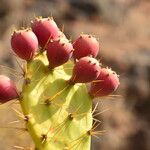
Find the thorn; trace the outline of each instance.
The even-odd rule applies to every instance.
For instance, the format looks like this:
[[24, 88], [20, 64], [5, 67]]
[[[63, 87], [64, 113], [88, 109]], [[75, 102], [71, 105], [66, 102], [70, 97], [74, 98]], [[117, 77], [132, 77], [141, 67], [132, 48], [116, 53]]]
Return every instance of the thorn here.
[[25, 150], [25, 148], [21, 146], [12, 146], [17, 149]]
[[92, 131], [91, 134], [92, 136], [97, 135], [104, 135], [105, 132], [106, 134], [106, 130], [101, 130], [103, 131]]
[[68, 116], [69, 120], [73, 120], [74, 117], [72, 113], [71, 112]]
[[106, 77], [110, 76], [109, 72], [106, 76], [108, 76]]
[[14, 110], [17, 115], [18, 116], [23, 120], [26, 122], [28, 122], [30, 117], [29, 115], [24, 115], [20, 112], [17, 110], [13, 108], [12, 107], [13, 112]]
[[0, 68], [4, 69], [2, 68], [7, 69], [11, 72], [9, 73], [12, 73], [15, 77], [22, 76], [22, 73], [21, 73], [14, 69], [10, 67], [6, 66], [0, 65]]
[[51, 16], [50, 19], [53, 20], [54, 20], [53, 16]]
[[17, 34], [17, 30], [15, 30], [14, 29], [13, 34]]
[[[68, 114], [68, 115], [71, 120], [76, 117], [76, 118], [81, 116], [81, 117], [86, 115], [87, 114], [89, 113], [87, 112], [82, 112], [82, 113], [79, 111], [82, 110], [82, 107], [84, 104], [82, 104], [80, 105], [76, 108], [75, 109], [75, 110]], [[80, 109], [80, 108], [81, 108], [81, 109]]]
[[51, 105], [59, 108], [63, 108], [64, 105], [59, 103], [60, 104], [53, 102], [55, 101], [51, 102], [53, 101], [49, 99], [51, 98], [46, 98], [45, 102], [44, 103], [40, 103], [46, 105], [47, 106], [51, 106]]
[[106, 108], [108, 109], [106, 109], [95, 114], [92, 116], [94, 117], [103, 113], [111, 109]]
[[103, 81], [103, 80], [93, 80], [92, 83], [104, 82]]
[[85, 33], [81, 32], [81, 36]]
[[41, 135], [42, 145], [47, 139], [47, 134], [43, 134]]
[[51, 11], [50, 14], [50, 18], [53, 18], [53, 15]]
[[[108, 96], [104, 96], [104, 98], [108, 98], [114, 100], [121, 100], [118, 98], [124, 98], [120, 95], [106, 95]], [[117, 97], [117, 98], [116, 99], [116, 97]]]
[[14, 108], [11, 109], [18, 115], [16, 116], [18, 116], [22, 119], [24, 119], [24, 115], [20, 112]]
[[40, 19], [44, 18], [41, 16], [36, 17], [39, 19]]
[[99, 43], [100, 39], [98, 36], [96, 39]]
[[33, 15], [35, 20], [37, 18], [35, 12]]
[[93, 118], [93, 120], [98, 122], [101, 123], [103, 122], [95, 118]]
[[93, 114], [96, 110], [99, 104], [99, 102], [97, 102], [92, 112], [92, 116]]
[[[85, 135], [85, 133], [81, 135], [81, 136], [74, 140], [70, 143], [70, 147], [69, 145], [64, 148], [69, 148], [68, 149], [69, 150], [71, 150], [75, 148], [76, 150], [77, 146], [79, 149], [79, 146], [84, 140], [87, 136], [87, 132]], [[66, 150], [67, 150], [67, 149], [66, 149]]]
[[27, 122], [29, 121], [29, 116], [27, 115], [24, 116], [24, 121]]
[[15, 120], [10, 122], [7, 124], [12, 124], [20, 122], [20, 120]]
[[99, 138], [97, 135], [93, 135], [91, 136], [95, 137], [100, 140], [100, 136]]
[[82, 36], [81, 34], [79, 38], [83, 39], [82, 38]]
[[51, 44], [53, 42], [55, 41], [52, 39], [50, 39]]
[[0, 127], [0, 128], [9, 129], [13, 129], [23, 131], [27, 131], [27, 128], [16, 127], [8, 126], [3, 126], [5, 127], [1, 126]]
[[59, 43], [60, 42], [60, 38], [56, 41]]
[[102, 57], [98, 59], [98, 62], [101, 63], [102, 59]]
[[71, 53], [75, 50], [74, 49], [69, 52]]
[[21, 27], [21, 30], [24, 30], [25, 28], [26, 27]]
[[34, 150], [32, 148], [26, 147], [27, 148], [20, 146], [13, 146], [14, 148], [22, 150]]
[[46, 99], [45, 102], [46, 105], [49, 106], [53, 103], [48, 99]]
[[95, 121], [91, 129], [87, 131], [87, 135], [91, 136], [94, 135], [99, 135], [97, 134], [102, 133], [106, 130], [102, 131], [94, 131], [100, 124], [99, 122], [96, 126], [96, 122], [98, 121]]
[[77, 59], [75, 59], [75, 62], [78, 63], [80, 61]]
[[72, 42], [72, 38], [70, 38], [69, 41], [70, 44]]
[[102, 89], [100, 89], [96, 91], [93, 96], [100, 92]]
[[88, 130], [87, 133], [90, 137], [91, 135], [91, 130]]
[[[12, 52], [9, 53], [12, 54], [14, 57], [15, 55], [15, 60], [22, 72], [21, 76], [22, 75], [24, 77], [26, 73], [26, 70], [22, 67], [17, 58], [18, 56]], [[12, 51], [13, 51], [13, 50], [12, 49]]]
[[27, 85], [31, 83], [31, 79], [30, 78], [26, 78], [24, 82], [26, 86]]
[[96, 70], [94, 71], [97, 73], [100, 71]]
[[17, 100], [20, 101], [23, 99], [23, 93], [21, 92], [18, 93], [19, 97], [18, 96]]
[[123, 98], [123, 96], [121, 95], [110, 95], [108, 96], [115, 97], [119, 97]]
[[27, 31], [31, 31], [31, 28], [29, 27], [25, 30]]
[[[53, 139], [55, 141], [58, 135], [60, 135], [60, 133], [65, 132], [67, 128], [70, 126], [70, 120], [68, 119], [68, 116], [61, 123], [55, 126], [54, 126], [54, 128], [53, 128], [55, 130], [55, 134], [54, 134]], [[67, 123], [68, 125], [66, 126]], [[55, 138], [54, 137], [55, 137]], [[55, 140], [54, 139], [55, 139]]]
[[92, 58], [93, 58], [93, 55], [91, 54], [87, 55]]
[[62, 46], [65, 46], [65, 43], [62, 43]]
[[63, 23], [62, 27], [61, 32], [64, 33], [65, 27]]
[[50, 98], [51, 101], [55, 99], [55, 98], [63, 93], [70, 85], [68, 83], [68, 85], [58, 92]]

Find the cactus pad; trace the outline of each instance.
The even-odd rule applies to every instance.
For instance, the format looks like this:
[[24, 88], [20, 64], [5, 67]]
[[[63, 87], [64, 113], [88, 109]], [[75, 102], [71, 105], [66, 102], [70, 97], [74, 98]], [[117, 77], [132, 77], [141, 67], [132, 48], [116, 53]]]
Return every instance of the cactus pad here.
[[26, 118], [26, 123], [27, 129], [31, 135], [33, 139], [38, 150], [72, 150], [76, 149], [81, 150], [89, 150], [90, 146], [91, 136], [87, 133], [92, 127], [92, 115], [91, 111], [92, 107], [92, 102], [85, 85], [80, 83], [72, 85], [68, 81], [71, 76], [73, 64], [71, 61], [62, 66], [56, 68], [51, 71], [48, 67], [48, 62], [45, 54], [40, 54], [31, 62], [27, 63], [27, 68], [26, 79], [23, 88], [22, 95], [20, 100], [22, 109], [24, 114]]

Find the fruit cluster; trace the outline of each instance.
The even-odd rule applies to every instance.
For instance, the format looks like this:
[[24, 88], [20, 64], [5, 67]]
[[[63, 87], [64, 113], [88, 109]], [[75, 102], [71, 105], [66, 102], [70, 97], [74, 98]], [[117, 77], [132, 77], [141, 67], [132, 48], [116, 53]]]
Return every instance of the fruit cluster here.
[[[39, 125], [39, 121], [36, 117], [36, 113], [33, 107], [33, 104], [39, 110], [43, 110], [48, 116], [49, 120], [49, 124], [52, 124], [52, 121], [55, 120], [55, 124], [59, 124], [56, 119], [54, 119], [52, 114], [48, 114], [46, 110], [38, 103], [34, 103], [41, 100], [40, 94], [42, 95], [46, 91], [46, 93], [55, 92], [54, 96], [50, 95], [50, 99], [48, 98], [45, 99], [45, 104], [48, 105], [52, 104], [52, 100], [57, 97], [61, 97], [60, 95], [68, 88], [68, 84], [73, 90], [68, 91], [63, 95], [65, 105], [70, 105], [70, 101], [80, 99], [80, 101], [74, 103], [77, 108], [84, 102], [85, 104], [80, 108], [84, 110], [87, 107], [86, 113], [91, 110], [92, 106], [90, 101], [88, 100], [96, 97], [100, 97], [107, 96], [117, 89], [119, 84], [119, 80], [118, 76], [115, 72], [108, 68], [102, 68], [99, 62], [95, 57], [98, 55], [100, 47], [97, 39], [93, 36], [86, 34], [82, 34], [72, 43], [60, 30], [53, 19], [54, 18], [42, 18], [40, 17], [31, 22], [31, 28], [14, 31], [11, 38], [11, 45], [12, 49], [16, 55], [27, 62], [27, 72], [24, 76], [26, 82], [24, 84], [22, 92], [18, 91], [14, 83], [7, 77], [3, 75], [0, 75], [0, 102], [4, 103], [13, 99], [19, 99], [21, 103], [21, 106], [26, 117], [30, 114], [33, 114], [34, 121], [30, 123], [27, 127], [36, 144], [35, 144], [37, 148], [45, 150], [41, 145], [39, 141], [40, 137], [36, 132], [40, 132], [41, 137], [47, 138], [48, 135], [42, 134], [44, 126], [47, 126], [47, 124], [37, 129], [36, 123]], [[68, 75], [64, 65], [70, 63], [71, 63], [71, 72], [68, 77]], [[71, 142], [68, 140], [77, 138], [76, 133], [70, 137], [62, 134], [61, 136], [66, 136], [66, 143]], [[84, 83], [90, 83], [90, 88], [88, 92], [83, 88]], [[79, 126], [78, 129], [76, 124], [86, 126], [83, 120], [73, 124], [79, 131]], [[78, 89], [77, 85], [82, 88], [79, 94], [72, 94]], [[68, 117], [71, 121], [73, 118], [73, 113], [68, 113]], [[91, 123], [92, 121], [91, 112], [90, 115], [85, 115]], [[44, 66], [41, 68], [36, 65], [37, 61]], [[36, 75], [37, 84], [36, 81], [32, 81], [32, 76]], [[82, 99], [81, 94], [86, 95], [83, 97], [87, 98], [87, 101]], [[54, 72], [60, 69], [65, 70], [58, 73]], [[63, 79], [63, 80], [55, 84], [53, 82], [58, 80]], [[64, 87], [61, 91], [57, 91], [60, 86]], [[52, 144], [48, 144], [48, 149], [53, 147]], [[59, 143], [58, 150], [63, 148]], [[66, 132], [70, 135], [70, 129]], [[36, 71], [37, 67], [39, 69], [37, 73]], [[91, 133], [89, 129], [87, 134]], [[43, 120], [44, 116], [39, 119]], [[56, 111], [60, 110], [60, 106]], [[36, 95], [33, 94], [38, 91]], [[44, 89], [50, 89], [49, 91]], [[67, 114], [64, 112], [64, 116]], [[42, 79], [45, 78], [45, 81]], [[56, 149], [57, 145], [54, 149]], [[85, 148], [86, 150], [89, 148]]]
[[[117, 89], [119, 84], [119, 80], [118, 76], [115, 72], [108, 68], [101, 68], [100, 64], [95, 58], [99, 51], [99, 44], [95, 37], [87, 34], [81, 34], [72, 44], [60, 30], [53, 19], [54, 18], [42, 18], [40, 17], [35, 19], [36, 20], [31, 22], [31, 29], [26, 29], [15, 31], [12, 36], [11, 41], [12, 50], [21, 58], [27, 61], [31, 61], [36, 55], [42, 51], [46, 51], [47, 57], [49, 61], [49, 68], [52, 69], [59, 66], [64, 64], [72, 57], [75, 61], [75, 65], [73, 69], [73, 74], [71, 80], [70, 78], [70, 83], [83, 83], [92, 82], [91, 87], [89, 93], [94, 97], [106, 96], [110, 94]], [[15, 98], [19, 96], [15, 86], [12, 81], [1, 74], [0, 79], [0, 102], [2, 103]], [[39, 49], [40, 46], [40, 51]]]

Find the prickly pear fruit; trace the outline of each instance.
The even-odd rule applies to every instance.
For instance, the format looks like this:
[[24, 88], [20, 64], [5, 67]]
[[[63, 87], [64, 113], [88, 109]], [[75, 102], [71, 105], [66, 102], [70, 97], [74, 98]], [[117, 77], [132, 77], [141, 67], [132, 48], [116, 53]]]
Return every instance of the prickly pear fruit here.
[[106, 96], [110, 94], [118, 88], [119, 84], [120, 84], [118, 75], [116, 74], [117, 73], [108, 68], [104, 68], [100, 70], [102, 71], [101, 72], [96, 80], [96, 81], [91, 83], [90, 94], [91, 96], [96, 97]]
[[72, 56], [73, 48], [72, 44], [65, 38], [60, 38], [56, 40], [54, 40], [49, 42], [47, 48], [47, 57], [49, 61], [49, 66], [50, 68], [54, 68], [59, 66], [63, 64], [68, 61], [71, 56]]
[[10, 80], [7, 76], [1, 75], [0, 76], [0, 103], [4, 103], [10, 100], [15, 99], [19, 97], [19, 95], [17, 91], [17, 89], [15, 85], [12, 80]]
[[36, 52], [38, 48], [38, 40], [36, 36], [31, 30], [27, 29], [26, 30], [22, 30], [16, 31], [14, 32], [11, 38], [11, 46], [13, 51], [21, 58], [28, 61], [32, 59]]
[[90, 82], [96, 79], [100, 73], [101, 68], [98, 61], [94, 58], [92, 58], [88, 56], [86, 57], [84, 57], [80, 59], [79, 60], [75, 65], [73, 69], [73, 74], [70, 81], [73, 83], [83, 83]]
[[73, 53], [73, 57], [76, 59], [80, 59], [81, 57], [90, 56], [90, 55], [94, 57], [96, 57], [98, 53], [99, 49], [99, 44], [97, 40], [92, 36], [87, 34], [84, 34], [80, 35], [80, 37], [76, 39], [76, 40], [73, 44], [74, 51]]
[[60, 35], [60, 31], [54, 20], [50, 18], [36, 18], [35, 21], [32, 22], [32, 29], [33, 31], [36, 35], [38, 39], [39, 43], [39, 45], [43, 48], [47, 48], [45, 47], [49, 40], [51, 39], [55, 39], [59, 37]]

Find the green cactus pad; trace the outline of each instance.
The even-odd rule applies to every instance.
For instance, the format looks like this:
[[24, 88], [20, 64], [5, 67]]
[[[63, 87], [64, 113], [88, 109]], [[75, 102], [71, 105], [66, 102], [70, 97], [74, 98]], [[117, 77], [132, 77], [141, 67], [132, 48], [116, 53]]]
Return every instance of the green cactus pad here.
[[34, 58], [34, 60], [28, 63], [27, 66], [26, 80], [24, 86], [23, 85], [22, 97], [20, 101], [23, 112], [25, 116], [27, 130], [28, 130], [35, 143], [36, 150], [90, 150], [91, 136], [88, 132], [92, 127], [92, 100], [88, 93], [87, 89], [85, 84], [77, 84], [73, 85], [69, 84], [68, 80], [70, 79], [72, 72], [73, 64], [71, 61], [62, 66], [58, 67], [51, 71], [48, 67], [48, 61], [45, 54], [40, 54]]

